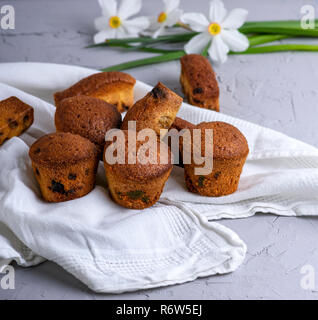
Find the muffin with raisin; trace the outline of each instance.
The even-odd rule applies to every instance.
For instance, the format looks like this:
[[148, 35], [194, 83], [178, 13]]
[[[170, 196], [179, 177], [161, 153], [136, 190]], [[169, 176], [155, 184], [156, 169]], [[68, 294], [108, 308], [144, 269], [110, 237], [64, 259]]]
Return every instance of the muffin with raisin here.
[[80, 136], [69, 133], [53, 133], [44, 136], [37, 140], [31, 147], [29, 153], [32, 163], [33, 170], [40, 187], [43, 199], [49, 202], [60, 202], [75, 199], [83, 196], [87, 194], [94, 188], [98, 161], [98, 153], [95, 145], [87, 139]]
[[110, 193], [113, 200], [120, 205], [127, 208], [138, 209], [143, 209], [151, 206], [157, 202], [161, 194], [165, 184], [172, 170], [172, 161], [170, 149], [164, 143], [159, 141], [156, 136], [152, 139], [147, 140], [147, 150], [143, 150], [146, 142], [137, 141], [134, 152], [134, 147], [128, 139], [129, 134], [134, 135], [134, 133], [123, 129], [121, 139], [116, 139], [116, 144], [123, 146], [123, 163], [110, 161], [109, 156], [113, 154], [114, 150], [113, 148], [115, 144], [111, 142], [107, 142], [105, 146], [104, 159], [104, 164], [106, 176]]
[[34, 120], [34, 108], [20, 100], [16, 97], [13, 96], [4, 100], [0, 101], [0, 146], [7, 140], [13, 137], [18, 136], [21, 134], [31, 126]]
[[115, 105], [119, 112], [125, 111], [133, 105], [134, 99], [134, 92], [133, 92], [136, 81], [133, 77], [126, 73], [113, 71], [114, 72], [103, 72], [94, 74], [81, 80], [64, 91], [58, 92], [54, 94], [55, 105], [58, 106], [63, 99], [81, 95], [89, 96], [101, 99], [111, 104]]
[[[193, 131], [195, 129], [200, 129], [201, 147], [201, 157], [213, 153], [213, 166], [212, 170], [206, 174], [196, 174], [195, 169], [205, 166], [194, 164], [193, 149], [192, 145], [191, 163], [184, 163], [186, 185], [189, 191], [205, 196], [211, 196], [215, 197], [224, 196], [232, 193], [237, 190], [242, 170], [249, 152], [248, 144], [246, 139], [242, 133], [235, 127], [225, 122], [204, 122], [197, 125], [191, 131], [193, 145]], [[207, 145], [211, 150], [205, 149], [205, 141], [206, 129], [212, 129], [213, 135], [213, 144]]]
[[121, 122], [121, 115], [114, 106], [100, 99], [94, 98], [87, 96], [76, 96], [62, 100], [56, 110], [55, 117], [55, 125], [58, 132], [68, 132], [79, 135], [88, 139], [95, 144], [100, 155], [100, 159], [102, 159], [102, 153], [104, 149], [105, 141], [105, 135], [108, 130], [115, 128], [120, 128]]
[[123, 121], [121, 129], [125, 130], [129, 129], [128, 125], [130, 121], [136, 121], [136, 127], [137, 131], [148, 128], [153, 129], [160, 137], [160, 129], [169, 129], [174, 121], [177, 113], [182, 103], [183, 99], [171, 90], [159, 82], [145, 97], [135, 103], [131, 109], [129, 109]]

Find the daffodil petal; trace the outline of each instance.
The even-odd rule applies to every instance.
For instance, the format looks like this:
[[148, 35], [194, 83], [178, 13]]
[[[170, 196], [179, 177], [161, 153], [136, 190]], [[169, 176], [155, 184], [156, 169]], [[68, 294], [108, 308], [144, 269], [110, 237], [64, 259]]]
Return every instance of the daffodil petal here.
[[244, 23], [246, 20], [248, 13], [248, 11], [244, 9], [236, 8], [238, 9], [233, 9], [229, 14], [224, 20], [222, 23], [222, 27], [224, 28], [231, 29], [237, 29], [241, 27]]
[[158, 17], [153, 17], [155, 16], [151, 17], [150, 16], [149, 21], [150, 21], [149, 30], [154, 31], [156, 31], [161, 25], [158, 21]]
[[180, 21], [180, 16], [181, 18], [183, 11], [181, 9], [177, 9], [173, 11], [172, 11], [168, 14], [167, 19], [165, 22], [165, 25], [169, 27], [173, 26], [174, 25], [178, 22]]
[[225, 17], [227, 12], [222, 1], [218, 0], [214, 0], [210, 2], [209, 17], [210, 21], [212, 22], [219, 23], [219, 24], [223, 21]]
[[164, 28], [163, 24], [162, 26], [161, 26], [152, 34], [152, 38], [156, 38], [163, 32]]
[[131, 33], [133, 32], [129, 33], [128, 33], [126, 29], [121, 25], [121, 26], [114, 30], [116, 30], [116, 38], [120, 39], [124, 38], [128, 38], [137, 37], [138, 35], [139, 34]]
[[249, 43], [248, 38], [237, 30], [227, 30], [223, 29], [221, 33], [221, 37], [231, 50], [235, 52], [239, 52], [244, 51], [249, 47]]
[[94, 37], [94, 43], [101, 43], [108, 39], [111, 39], [116, 37], [116, 33], [115, 29], [113, 29], [109, 28], [109, 29], [104, 30], [97, 33]]
[[186, 13], [182, 15], [181, 20], [184, 23], [189, 25], [192, 30], [199, 32], [205, 31], [207, 28], [209, 24], [209, 22], [205, 16], [203, 14], [199, 13]]
[[187, 54], [196, 53], [202, 53], [202, 52], [206, 47], [211, 40], [213, 38], [206, 33], [202, 33], [194, 37], [185, 45], [184, 49]]
[[108, 18], [104, 16], [100, 17], [99, 17], [94, 20], [94, 23], [96, 30], [100, 31], [104, 30], [108, 28]]
[[118, 16], [123, 20], [124, 20], [140, 12], [142, 4], [142, 0], [122, 0], [118, 12]]
[[106, 16], [115, 16], [117, 13], [117, 2], [114, 0], [98, 0], [100, 5], [102, 9], [103, 15]]
[[123, 22], [123, 26], [127, 32], [128, 33], [138, 34], [149, 27], [149, 19], [146, 17], [137, 17], [137, 18], [126, 20]]
[[165, 7], [165, 11], [168, 15], [170, 13], [179, 7], [180, 1], [181, 0], [163, 0]]
[[228, 46], [222, 39], [220, 35], [218, 35], [214, 37], [211, 45], [208, 51], [208, 53], [211, 58], [214, 62], [220, 63], [224, 63], [227, 59], [227, 55], [229, 51], [229, 47]]

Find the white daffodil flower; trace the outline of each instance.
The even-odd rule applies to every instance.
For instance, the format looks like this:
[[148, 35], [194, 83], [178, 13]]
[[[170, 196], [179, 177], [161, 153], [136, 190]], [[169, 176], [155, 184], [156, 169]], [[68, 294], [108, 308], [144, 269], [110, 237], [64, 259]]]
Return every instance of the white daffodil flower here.
[[247, 18], [248, 11], [243, 9], [233, 9], [227, 16], [227, 12], [222, 1], [218, 0], [214, 0], [210, 2], [209, 21], [202, 13], [186, 13], [181, 18], [182, 22], [189, 25], [194, 31], [200, 32], [200, 34], [192, 38], [185, 46], [186, 53], [200, 53], [211, 43], [208, 52], [213, 62], [222, 63], [227, 60], [227, 55], [230, 50], [236, 52], [245, 51], [249, 46], [248, 38], [237, 30], [239, 28], [243, 25]]
[[141, 32], [148, 28], [150, 23], [149, 18], [145, 17], [140, 17], [129, 19], [128, 18], [140, 12], [142, 4], [142, 0], [122, 0], [118, 9], [116, 0], [98, 0], [101, 7], [103, 16], [95, 19], [95, 28], [99, 31], [94, 37], [94, 42], [99, 43], [103, 42], [107, 39], [116, 38], [137, 37], [139, 34]]
[[155, 32], [152, 35], [153, 38], [157, 38], [159, 35], [163, 33], [165, 27], [171, 27], [177, 23], [177, 21], [178, 23], [183, 12], [181, 9], [179, 9], [180, 0], [163, 0], [164, 4], [164, 9], [158, 16], [151, 18], [150, 29], [151, 30]]

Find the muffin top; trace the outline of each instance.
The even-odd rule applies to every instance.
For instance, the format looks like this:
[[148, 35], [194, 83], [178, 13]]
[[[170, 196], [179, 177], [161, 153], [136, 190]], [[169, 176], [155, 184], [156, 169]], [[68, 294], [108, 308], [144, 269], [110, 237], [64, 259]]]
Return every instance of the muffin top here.
[[102, 86], [118, 82], [134, 85], [136, 81], [133, 77], [126, 73], [114, 71], [110, 72], [102, 72], [94, 74], [83, 79], [76, 83], [72, 86], [64, 91], [58, 92], [54, 95], [57, 100], [61, 100], [70, 97], [78, 95], [89, 95], [94, 92], [100, 89]]
[[249, 151], [248, 144], [246, 139], [242, 133], [235, 127], [227, 123], [223, 122], [202, 122], [195, 127], [195, 129], [201, 129], [201, 138], [202, 154], [204, 154], [205, 146], [205, 129], [213, 129], [213, 159], [237, 159], [248, 156]]
[[44, 136], [37, 140], [31, 147], [29, 153], [31, 160], [40, 165], [49, 167], [66, 166], [69, 164], [74, 164], [81, 161], [84, 161], [97, 156], [97, 151], [95, 145], [87, 139], [75, 134], [67, 133], [52, 133]]
[[55, 115], [55, 124], [58, 131], [74, 133], [86, 138], [96, 144], [103, 145], [105, 140], [105, 133], [110, 129], [115, 128], [119, 128], [121, 124], [121, 115], [114, 106], [100, 99], [87, 96], [75, 96], [62, 100], [57, 109]]
[[31, 109], [33, 109], [32, 107], [26, 104], [20, 100], [16, 97], [13, 96], [4, 100], [0, 101], [0, 115], [1, 113], [0, 122], [0, 127], [5, 127], [3, 126], [9, 125], [10, 127], [11, 122], [16, 119], [16, 117], [27, 112]]
[[184, 73], [193, 89], [192, 95], [198, 99], [203, 98], [217, 98], [219, 95], [219, 89], [217, 81], [214, 72], [210, 63], [207, 58], [199, 54], [191, 54], [187, 55], [184, 55], [180, 60], [182, 67], [182, 72]]
[[[155, 136], [151, 139], [147, 139], [144, 141], [136, 141], [136, 154], [133, 149], [134, 143], [129, 141], [128, 140], [128, 134], [134, 135], [137, 133], [126, 130], [121, 130], [124, 139], [115, 142], [125, 146], [124, 152], [125, 158], [125, 163], [121, 164], [122, 163], [109, 164], [106, 160], [107, 148], [112, 148], [112, 142], [106, 142], [104, 156], [104, 162], [107, 167], [119, 176], [125, 179], [137, 181], [144, 181], [158, 177], [159, 177], [172, 168], [172, 155], [170, 150], [166, 144], [162, 142]], [[161, 163], [160, 154], [165, 156], [166, 162]], [[135, 163], [128, 164], [128, 159], [134, 159]], [[151, 163], [145, 158], [152, 158]], [[148, 151], [145, 150], [150, 146]], [[148, 146], [144, 146], [146, 142]]]

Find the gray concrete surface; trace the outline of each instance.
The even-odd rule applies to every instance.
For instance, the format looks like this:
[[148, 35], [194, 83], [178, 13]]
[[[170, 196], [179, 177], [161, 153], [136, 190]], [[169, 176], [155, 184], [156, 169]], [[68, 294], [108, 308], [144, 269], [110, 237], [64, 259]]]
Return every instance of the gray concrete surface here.
[[[103, 295], [94, 293], [54, 263], [48, 262], [33, 268], [16, 268], [16, 290], [0, 290], [0, 299], [318, 299], [318, 276], [316, 276], [316, 290], [303, 290], [299, 282], [303, 276], [300, 272], [302, 266], [309, 264], [318, 269], [318, 218], [287, 218], [270, 215], [258, 215], [247, 219], [221, 221], [222, 223], [236, 231], [247, 243], [248, 251], [244, 264], [233, 274], [199, 279], [190, 283], [162, 288], [119, 295]], [[318, 147], [317, 117], [318, 99], [318, 53], [278, 53], [265, 55], [231, 56], [228, 62], [216, 69], [221, 89], [221, 111], [280, 131]], [[0, 0], [0, 6], [9, 3], [16, 8], [16, 31], [0, 31], [0, 62], [32, 61], [71, 64], [95, 68], [99, 68], [125, 61], [148, 56], [142, 53], [124, 53], [110, 49], [84, 49], [83, 47], [91, 43], [94, 32], [93, 19], [101, 13], [96, 0]], [[243, 7], [249, 10], [249, 20], [296, 19], [300, 18], [300, 7], [305, 4], [314, 4], [318, 19], [318, 6], [315, 0], [246, 0], [232, 1], [225, 1], [228, 8]], [[181, 93], [179, 81], [179, 67], [177, 61], [159, 65], [131, 70], [131, 74], [140, 80], [153, 85], [159, 80]], [[207, 12], [208, 0], [199, 0], [193, 1], [183, 0], [183, 8], [187, 11]], [[156, 0], [144, 0], [143, 13], [148, 15], [156, 13], [160, 10], [161, 2]]]

